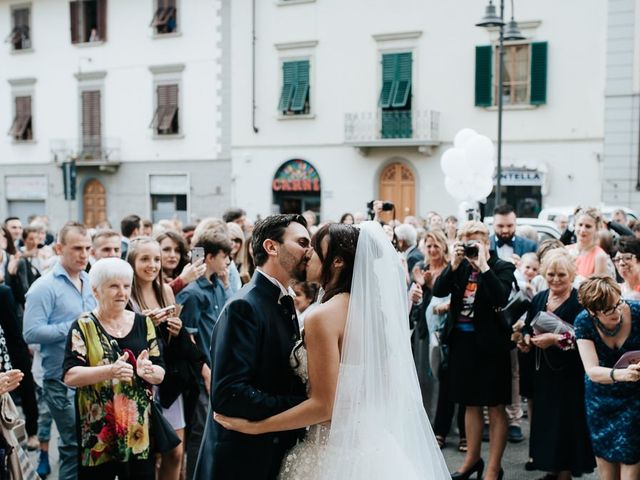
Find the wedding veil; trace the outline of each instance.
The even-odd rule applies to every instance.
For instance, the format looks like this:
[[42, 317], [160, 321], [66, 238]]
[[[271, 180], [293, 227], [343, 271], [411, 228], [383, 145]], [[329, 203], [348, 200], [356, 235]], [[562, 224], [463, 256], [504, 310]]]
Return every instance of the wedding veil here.
[[361, 226], [356, 252], [348, 316], [342, 346], [340, 370], [322, 478], [328, 480], [419, 480], [451, 479], [424, 409], [410, 344], [407, 291], [405, 277], [398, 255], [378, 222], [364, 222]]

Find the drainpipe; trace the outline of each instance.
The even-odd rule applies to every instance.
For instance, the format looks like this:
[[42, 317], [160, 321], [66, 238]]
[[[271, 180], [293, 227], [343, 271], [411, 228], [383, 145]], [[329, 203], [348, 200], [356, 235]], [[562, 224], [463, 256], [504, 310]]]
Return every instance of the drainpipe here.
[[256, 0], [252, 0], [252, 123], [253, 131], [257, 134], [259, 130], [256, 124], [256, 55]]

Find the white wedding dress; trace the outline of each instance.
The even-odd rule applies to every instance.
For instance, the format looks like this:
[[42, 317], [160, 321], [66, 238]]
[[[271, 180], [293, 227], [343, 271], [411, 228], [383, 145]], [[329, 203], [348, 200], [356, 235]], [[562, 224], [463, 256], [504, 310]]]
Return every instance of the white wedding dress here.
[[[421, 393], [411, 351], [405, 276], [399, 258], [378, 222], [365, 222], [361, 225], [357, 246], [347, 320], [342, 345], [340, 368], [331, 424], [311, 426], [305, 438], [290, 450], [283, 461], [279, 480], [440, 480], [451, 478], [423, 406]], [[301, 345], [292, 352], [292, 367], [308, 386], [307, 351]]]

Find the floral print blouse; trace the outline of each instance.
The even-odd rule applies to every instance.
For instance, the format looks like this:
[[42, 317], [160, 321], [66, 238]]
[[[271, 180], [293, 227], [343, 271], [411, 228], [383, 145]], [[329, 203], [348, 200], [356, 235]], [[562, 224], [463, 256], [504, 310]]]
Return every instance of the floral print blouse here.
[[[135, 375], [131, 382], [123, 382], [115, 379], [77, 388], [75, 399], [77, 431], [81, 465], [87, 467], [95, 466], [111, 462], [127, 462], [131, 460], [145, 460], [150, 458], [150, 402], [149, 385]], [[110, 337], [92, 314], [84, 314], [71, 326], [67, 339], [63, 369], [63, 373], [76, 366], [91, 367], [112, 364], [125, 351], [130, 351], [135, 358], [132, 363], [135, 367], [135, 359], [146, 348], [149, 352], [149, 358], [156, 365], [164, 366], [156, 337], [156, 331], [151, 319], [136, 313], [132, 330], [123, 338]]]

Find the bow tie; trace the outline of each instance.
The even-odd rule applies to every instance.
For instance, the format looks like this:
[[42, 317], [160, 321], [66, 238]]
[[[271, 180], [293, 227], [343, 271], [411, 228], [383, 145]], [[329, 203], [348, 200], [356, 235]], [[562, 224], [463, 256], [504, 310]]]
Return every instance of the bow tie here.
[[498, 248], [503, 247], [501, 246], [507, 245], [513, 248], [513, 237], [508, 240], [504, 241], [499, 238], [497, 238], [497, 242], [496, 243]]

